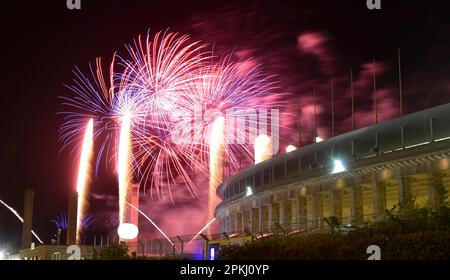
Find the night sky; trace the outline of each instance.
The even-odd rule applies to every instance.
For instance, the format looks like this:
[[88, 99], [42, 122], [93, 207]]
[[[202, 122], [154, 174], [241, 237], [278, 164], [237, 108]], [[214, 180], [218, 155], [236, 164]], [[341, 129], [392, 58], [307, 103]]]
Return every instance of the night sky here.
[[[218, 53], [231, 53], [237, 59], [253, 58], [254, 63], [261, 63], [268, 74], [276, 76], [281, 92], [289, 92], [295, 96], [285, 110], [290, 116], [282, 120], [284, 145], [298, 144], [297, 121], [295, 114], [302, 108], [302, 146], [312, 142], [312, 89], [315, 84], [318, 90], [318, 134], [324, 138], [330, 137], [330, 79], [334, 78], [336, 101], [336, 129], [338, 134], [350, 130], [349, 71], [353, 69], [354, 78], [357, 128], [372, 124], [372, 71], [376, 70], [380, 116], [381, 121], [398, 117], [398, 87], [397, 48], [401, 49], [405, 114], [450, 102], [450, 10], [443, 1], [382, 1], [382, 10], [368, 10], [365, 0], [343, 1], [297, 1], [278, 3], [274, 1], [147, 1], [106, 1], [82, 0], [82, 10], [67, 10], [65, 0], [52, 1], [17, 1], [2, 4], [2, 88], [0, 96], [2, 107], [0, 151], [0, 198], [22, 213], [24, 189], [32, 187], [35, 191], [35, 202], [33, 228], [47, 243], [56, 230], [50, 220], [67, 211], [67, 198], [69, 190], [74, 188], [76, 167], [67, 151], [59, 153], [58, 128], [63, 119], [55, 114], [61, 110], [57, 96], [70, 96], [70, 92], [62, 86], [73, 79], [72, 71], [75, 65], [87, 71], [89, 63], [99, 56], [109, 60], [115, 51], [124, 51], [124, 44], [129, 43], [138, 35], [168, 29], [190, 35], [195, 39], [214, 45]], [[200, 197], [192, 199], [184, 188], [175, 191], [175, 206], [168, 199], [161, 201], [144, 197], [142, 209], [158, 222], [170, 235], [196, 233], [205, 223], [206, 211], [207, 182], [199, 178]], [[96, 218], [92, 230], [101, 235], [113, 229], [105, 222], [117, 208], [114, 197], [116, 190], [115, 179], [105, 173], [94, 180], [91, 212]], [[14, 248], [20, 245], [21, 223], [8, 211], [0, 206], [0, 248]]]

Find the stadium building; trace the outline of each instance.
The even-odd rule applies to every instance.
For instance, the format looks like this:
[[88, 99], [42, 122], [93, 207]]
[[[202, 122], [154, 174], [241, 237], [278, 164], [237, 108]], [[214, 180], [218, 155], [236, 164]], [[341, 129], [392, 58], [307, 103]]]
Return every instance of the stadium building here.
[[324, 217], [336, 216], [342, 224], [356, 225], [376, 220], [384, 215], [387, 209], [391, 209], [405, 197], [414, 197], [419, 204], [436, 208], [440, 202], [439, 190], [450, 189], [449, 167], [450, 163], [450, 103], [360, 129], [315, 143], [265, 161], [246, 169], [230, 178], [218, 187], [217, 192], [222, 201], [216, 208], [215, 216], [220, 222], [221, 232], [228, 234], [248, 232], [256, 236], [277, 231], [292, 232], [324, 228]]

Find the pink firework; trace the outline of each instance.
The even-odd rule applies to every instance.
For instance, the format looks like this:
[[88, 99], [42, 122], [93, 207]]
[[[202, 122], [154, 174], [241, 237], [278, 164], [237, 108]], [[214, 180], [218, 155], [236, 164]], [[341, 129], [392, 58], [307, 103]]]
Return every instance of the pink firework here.
[[186, 91], [190, 84], [193, 74], [201, 68], [209, 57], [205, 45], [192, 41], [188, 36], [175, 33], [166, 33], [158, 32], [152, 40], [148, 34], [144, 42], [140, 35], [133, 45], [128, 45], [129, 59], [122, 58], [121, 63], [126, 68], [120, 76], [119, 92], [142, 100], [141, 104], [145, 107], [145, 113], [139, 116], [138, 124], [132, 126], [132, 139], [134, 162], [134, 170], [144, 188], [149, 184], [152, 195], [154, 189], [159, 197], [164, 197], [166, 186], [171, 199], [171, 186], [181, 184], [186, 185], [192, 196], [196, 196], [196, 187], [189, 175], [189, 170], [201, 167], [201, 163], [191, 159], [195, 146], [190, 143], [186, 145], [175, 145], [170, 137], [173, 125], [173, 117], [179, 109], [180, 94]]
[[[177, 119], [174, 124], [172, 134], [177, 135], [181, 143], [191, 142], [197, 144], [197, 150], [194, 154], [199, 162], [205, 162], [208, 157], [210, 145], [210, 133], [213, 123], [220, 117], [225, 117], [225, 139], [220, 139], [224, 145], [224, 158], [232, 172], [242, 168], [242, 162], [253, 162], [253, 156], [252, 146], [254, 138], [263, 125], [270, 125], [270, 109], [278, 109], [285, 105], [280, 101], [284, 95], [277, 92], [277, 88], [271, 77], [265, 76], [260, 65], [256, 65], [248, 68], [243, 66], [252, 63], [242, 62], [232, 62], [230, 55], [218, 63], [203, 67], [197, 71], [188, 88], [179, 97], [176, 117]], [[265, 113], [266, 119], [262, 119]]]
[[[195, 144], [197, 148], [190, 158], [202, 163], [208, 162], [209, 178], [208, 201], [208, 221], [214, 218], [214, 210], [219, 201], [216, 195], [216, 189], [222, 182], [224, 178], [224, 168], [227, 167], [230, 175], [242, 167], [242, 162], [252, 162], [253, 157], [252, 148], [255, 137], [262, 131], [267, 135], [267, 110], [272, 109], [277, 109], [281, 104], [279, 100], [280, 94], [275, 93], [276, 88], [270, 77], [263, 76], [260, 66], [242, 67], [251, 63], [232, 62], [228, 56], [219, 63], [203, 67], [196, 73], [189, 86], [180, 96], [178, 108], [177, 121], [172, 132], [181, 145], [191, 142]], [[273, 125], [278, 128], [278, 118]], [[210, 228], [206, 227], [209, 234]]]
[[57, 114], [64, 116], [64, 121], [59, 129], [60, 137], [62, 144], [61, 150], [71, 147], [71, 154], [80, 155], [86, 123], [91, 119], [93, 120], [94, 139], [102, 143], [96, 151], [96, 157], [95, 172], [98, 172], [101, 159], [104, 157], [106, 167], [108, 167], [108, 163], [111, 158], [115, 140], [116, 126], [111, 114], [111, 94], [114, 88], [113, 74], [114, 58], [110, 64], [109, 75], [105, 76], [102, 69], [101, 59], [97, 58], [95, 67], [89, 65], [89, 75], [85, 75], [77, 66], [73, 72], [75, 77], [70, 85], [64, 85], [72, 92], [72, 96], [65, 96], [59, 97], [64, 110]]
[[[241, 169], [241, 162], [253, 162], [252, 139], [255, 135], [248, 135], [252, 129], [261, 127], [260, 117], [239, 119], [239, 115], [245, 115], [250, 109], [258, 113], [281, 107], [282, 94], [277, 93], [272, 78], [264, 75], [261, 66], [255, 65], [250, 61], [233, 61], [231, 55], [217, 62], [213, 60], [212, 54], [205, 45], [177, 33], [160, 32], [151, 38], [148, 34], [144, 40], [140, 35], [131, 45], [127, 45], [128, 56], [118, 56], [118, 64], [113, 58], [108, 75], [104, 77], [99, 58], [95, 69], [90, 68], [91, 77], [87, 78], [78, 69], [74, 72], [76, 76], [70, 88], [76, 95], [70, 98], [63, 97], [65, 121], [60, 130], [64, 147], [80, 141], [86, 120], [93, 118], [95, 140], [101, 139], [102, 145], [96, 149], [97, 157], [96, 171], [102, 154], [106, 152], [108, 161], [119, 154], [118, 145], [121, 128], [126, 120], [130, 148], [127, 154], [130, 170], [124, 181], [138, 179], [143, 187], [150, 186], [151, 194], [155, 191], [159, 198], [168, 194], [172, 200], [171, 187], [177, 185], [185, 185], [193, 197], [197, 195], [197, 188], [191, 178], [195, 172], [210, 177], [210, 140], [216, 141], [224, 155], [215, 156], [215, 161], [225, 161], [231, 172]], [[224, 117], [222, 140], [210, 137], [211, 125], [221, 116]], [[243, 130], [233, 130], [240, 125]], [[235, 138], [239, 141], [228, 141]], [[114, 68], [121, 70], [114, 72]]]

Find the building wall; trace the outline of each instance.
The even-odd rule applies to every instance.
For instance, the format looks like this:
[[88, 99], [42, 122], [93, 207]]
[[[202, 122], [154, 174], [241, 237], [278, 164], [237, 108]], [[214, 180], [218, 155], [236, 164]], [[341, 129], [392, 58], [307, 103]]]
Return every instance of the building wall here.
[[[26, 249], [20, 251], [17, 257], [22, 260], [67, 260], [73, 253], [67, 253], [68, 246], [52, 245], [43, 245], [30, 249]], [[79, 245], [81, 259], [92, 259], [93, 253], [95, 249], [100, 250], [102, 246], [91, 246]]]
[[[280, 225], [290, 230], [294, 228], [312, 228], [322, 226], [323, 217], [336, 216], [344, 223], [361, 223], [375, 220], [384, 215], [387, 209], [391, 209], [403, 199], [407, 197], [415, 197], [417, 204], [437, 207], [440, 203], [433, 185], [442, 185], [450, 191], [450, 119], [450, 103], [449, 103], [331, 138], [319, 143], [312, 144], [255, 165], [233, 176], [219, 186], [217, 193], [223, 201], [216, 208], [215, 216], [221, 223], [221, 229], [225, 232], [239, 232], [249, 227], [254, 233], [272, 231]], [[236, 222], [236, 215], [248, 211], [259, 211], [258, 222], [251, 227], [243, 224], [242, 219]], [[340, 160], [346, 170], [337, 172], [334, 170], [335, 160]], [[295, 205], [296, 223], [292, 223], [292, 215], [286, 209]], [[246, 193], [246, 188], [251, 188], [254, 193], [248, 197]]]
[[[332, 181], [318, 185], [301, 186], [301, 182], [296, 185], [287, 185], [274, 190], [254, 194], [219, 207], [216, 212], [216, 216], [221, 223], [221, 230], [228, 233], [241, 232], [247, 229], [255, 234], [276, 231], [279, 225], [289, 231], [297, 229], [306, 229], [324, 226], [323, 217], [336, 216], [345, 224], [358, 224], [373, 221], [384, 215], [385, 211], [394, 208], [400, 201], [405, 189], [409, 189], [404, 197], [414, 197], [419, 205], [424, 206], [436, 207], [436, 192], [432, 192], [432, 183], [441, 183], [450, 192], [450, 171], [447, 167], [440, 169], [442, 161], [450, 161], [449, 152], [444, 152], [441, 158], [430, 161], [414, 168], [414, 172], [407, 168], [396, 168], [389, 171], [389, 175], [385, 176], [380, 173], [373, 173], [374, 180], [366, 180], [372, 176], [356, 176], [350, 171], [345, 172], [350, 177], [345, 180], [345, 186], [339, 186], [336, 181]], [[300, 217], [305, 214], [306, 209], [306, 225], [302, 224]], [[226, 221], [231, 218], [232, 222], [232, 228], [226, 226]], [[428, 169], [431, 173], [424, 173]], [[337, 191], [342, 195], [336, 195]], [[259, 220], [253, 222], [254, 218]]]

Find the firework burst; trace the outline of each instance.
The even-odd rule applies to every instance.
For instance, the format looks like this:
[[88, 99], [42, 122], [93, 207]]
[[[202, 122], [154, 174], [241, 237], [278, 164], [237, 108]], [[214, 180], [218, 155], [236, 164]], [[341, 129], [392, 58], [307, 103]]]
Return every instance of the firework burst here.
[[196, 72], [189, 84], [179, 97], [177, 118], [172, 135], [176, 135], [182, 145], [193, 143], [196, 148], [191, 150], [190, 157], [193, 162], [202, 163], [209, 162], [208, 221], [214, 217], [214, 209], [218, 202], [216, 191], [217, 187], [222, 183], [224, 166], [228, 166], [230, 174], [241, 168], [243, 162], [253, 162], [252, 146], [255, 138], [260, 132], [267, 133], [267, 110], [280, 107], [282, 103], [278, 102], [282, 94], [275, 94], [276, 87], [269, 77], [264, 76], [259, 65], [248, 68], [242, 66], [249, 62], [233, 62], [230, 55], [218, 63], [203, 67]]
[[[96, 153], [95, 173], [97, 176], [101, 159], [105, 156], [106, 167], [108, 170], [108, 164], [113, 155], [112, 153], [115, 142], [116, 123], [112, 117], [111, 106], [111, 100], [113, 96], [114, 82], [114, 72], [113, 74], [114, 59], [112, 60], [108, 79], [106, 79], [102, 69], [101, 59], [97, 57], [95, 68], [90, 64], [89, 69], [90, 75], [84, 75], [80, 69], [76, 66], [73, 72], [74, 78], [71, 84], [64, 86], [72, 92], [73, 96], [60, 96], [61, 106], [65, 109], [58, 114], [64, 116], [64, 121], [59, 129], [60, 138], [59, 139], [62, 144], [61, 151], [70, 147], [70, 154], [78, 156], [81, 155], [82, 144], [87, 121], [93, 120], [94, 139], [102, 142]], [[110, 85], [106, 85], [108, 80]]]
[[[283, 95], [275, 93], [276, 85], [271, 81], [271, 77], [264, 76], [259, 65], [244, 70], [242, 66], [246, 62], [233, 62], [229, 55], [218, 63], [203, 68], [198, 71], [180, 100], [179, 105], [179, 110], [183, 115], [176, 124], [174, 132], [182, 131], [183, 141], [189, 139], [194, 143], [198, 144], [198, 151], [199, 161], [203, 161], [208, 156], [210, 147], [210, 135], [213, 124], [220, 116], [225, 118], [224, 138], [218, 140], [225, 144], [223, 160], [226, 160], [230, 168], [235, 171], [240, 169], [242, 161], [253, 161], [252, 147], [257, 128], [261, 129], [263, 125], [262, 114], [267, 114], [267, 109], [279, 108], [283, 104], [279, 101]], [[193, 136], [188, 138], [187, 133]], [[186, 132], [186, 128], [192, 129]]]
[[89, 187], [91, 180], [91, 161], [93, 154], [93, 119], [90, 119], [85, 129], [83, 142], [81, 152], [79, 164], [76, 190], [78, 195], [77, 215], [76, 236], [77, 242], [80, 242], [82, 228], [81, 223], [82, 218], [85, 216], [87, 210], [88, 204], [88, 195]]
[[[68, 222], [67, 215], [63, 214], [61, 214], [56, 217], [56, 218], [51, 220], [51, 222], [53, 222], [57, 229], [66, 230], [67, 230], [68, 226]], [[84, 230], [90, 227], [92, 224], [94, 220], [94, 216], [89, 214], [86, 214], [81, 220], [80, 226], [81, 224], [81, 226]]]
[[[10, 211], [23, 223], [24, 221], [21, 215], [13, 208], [0, 199], [0, 204], [4, 205], [9, 211]], [[43, 244], [42, 240], [39, 237], [33, 230], [31, 232], [40, 243]]]
[[[197, 188], [191, 178], [196, 172], [210, 177], [210, 193], [214, 192], [223, 177], [213, 178], [223, 173], [219, 170], [226, 163], [231, 173], [240, 169], [242, 162], [253, 162], [253, 131], [262, 125], [258, 116], [238, 117], [251, 112], [267, 114], [268, 109], [280, 107], [282, 94], [274, 93], [276, 89], [271, 77], [265, 76], [260, 65], [249, 67], [253, 62], [245, 61], [234, 61], [231, 54], [215, 63], [212, 53], [205, 45], [177, 33], [160, 32], [153, 36], [139, 37], [131, 44], [125, 46], [129, 56], [114, 55], [107, 78], [103, 75], [100, 58], [96, 62], [96, 69], [90, 68], [91, 78], [86, 78], [77, 67], [73, 84], [67, 87], [75, 93], [75, 97], [63, 99], [65, 121], [60, 130], [63, 148], [75, 144], [73, 149], [80, 155], [80, 136], [85, 129], [87, 120], [93, 119], [94, 139], [102, 143], [97, 150], [95, 170], [99, 169], [100, 160], [106, 152], [107, 164], [114, 156], [117, 170], [119, 187], [120, 223], [124, 221], [126, 204], [128, 200], [130, 183], [137, 178], [145, 192], [146, 186], [160, 198], [168, 194], [173, 202], [171, 187], [175, 185], [185, 185], [193, 197], [197, 195]], [[211, 136], [211, 128], [216, 121], [223, 117], [223, 122], [219, 131]], [[212, 147], [221, 147], [216, 151], [212, 151]], [[235, 130], [236, 125], [242, 129]]]
[[189, 85], [193, 75], [204, 63], [208, 56], [204, 45], [191, 41], [187, 35], [181, 36], [176, 33], [166, 33], [158, 32], [153, 39], [147, 35], [145, 42], [140, 35], [133, 45], [128, 45], [127, 49], [129, 53], [130, 59], [121, 58], [121, 64], [126, 67], [120, 79], [120, 91], [142, 99], [140, 103], [144, 105], [140, 115], [131, 132], [131, 139], [134, 162], [133, 166], [135, 174], [139, 174], [139, 180], [145, 191], [147, 185], [149, 185], [152, 196], [155, 189], [158, 197], [164, 197], [166, 186], [171, 200], [173, 201], [170, 188], [175, 184], [181, 184], [186, 185], [192, 196], [196, 196], [196, 187], [189, 175], [189, 169], [202, 168], [200, 162], [193, 162], [191, 155], [195, 146], [190, 143], [186, 145], [177, 145], [170, 139], [174, 124], [174, 117], [179, 109], [178, 103], [181, 95]]

